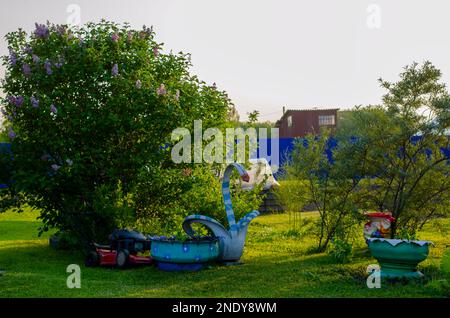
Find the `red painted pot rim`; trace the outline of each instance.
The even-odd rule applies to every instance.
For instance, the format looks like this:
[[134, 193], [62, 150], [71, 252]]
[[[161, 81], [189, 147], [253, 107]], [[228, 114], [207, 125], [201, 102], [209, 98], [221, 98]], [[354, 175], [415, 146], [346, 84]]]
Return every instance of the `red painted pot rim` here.
[[390, 213], [380, 212], [369, 212], [371, 213], [367, 213], [363, 214], [367, 217], [372, 218], [384, 218], [390, 221], [391, 222], [395, 221], [395, 219]]

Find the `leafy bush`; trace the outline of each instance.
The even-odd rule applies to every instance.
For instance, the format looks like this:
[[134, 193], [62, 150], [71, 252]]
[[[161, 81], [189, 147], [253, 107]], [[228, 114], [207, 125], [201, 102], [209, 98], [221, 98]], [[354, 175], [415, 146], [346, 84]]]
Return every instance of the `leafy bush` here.
[[[168, 235], [182, 235], [181, 225], [184, 218], [191, 214], [200, 214], [215, 218], [226, 227], [227, 221], [222, 195], [221, 183], [218, 177], [220, 166], [215, 168], [207, 165], [196, 165], [192, 168], [186, 168], [180, 171], [176, 170], [164, 171], [164, 175], [154, 179], [139, 183], [137, 192], [141, 195], [136, 198], [137, 204], [139, 228], [144, 232]], [[251, 191], [241, 189], [238, 182], [231, 187], [233, 208], [237, 220], [260, 206], [263, 198], [260, 194], [263, 184], [258, 185]], [[165, 193], [165, 197], [159, 197], [157, 193]], [[156, 181], [157, 185], [151, 184]], [[236, 177], [232, 180], [238, 181]]]
[[[170, 184], [157, 184], [170, 174], [174, 181], [183, 167], [175, 166], [170, 159], [170, 133], [177, 127], [192, 128], [194, 119], [203, 119], [203, 127], [220, 126], [225, 122], [231, 104], [225, 93], [205, 84], [189, 73], [190, 59], [188, 53], [164, 54], [151, 29], [133, 30], [126, 24], [122, 26], [109, 22], [103, 21], [99, 23], [90, 23], [78, 29], [71, 29], [63, 25], [36, 25], [36, 30], [29, 36], [22, 30], [6, 34], [10, 56], [2, 57], [6, 70], [2, 88], [6, 96], [1, 101], [7, 121], [14, 159], [9, 180], [13, 180], [5, 196], [11, 199], [8, 204], [17, 207], [24, 203], [40, 209], [44, 231], [51, 227], [77, 234], [83, 240], [102, 240], [116, 225], [130, 223], [129, 218], [143, 213], [144, 206], [133, 207], [132, 200], [141, 201], [143, 182], [153, 196], [147, 201], [163, 202], [175, 208], [164, 210], [163, 222], [173, 214], [181, 213], [176, 202], [170, 201], [184, 190], [178, 180], [171, 191], [158, 191], [170, 189]], [[13, 200], [19, 194], [26, 194], [25, 200]]]
[[285, 172], [280, 179], [280, 186], [274, 189], [274, 193], [278, 203], [279, 201], [289, 216], [289, 222], [291, 227], [290, 231], [292, 234], [296, 233], [298, 234], [302, 225], [301, 213], [300, 213], [305, 204], [308, 202], [308, 198], [307, 193], [308, 193], [307, 184], [305, 181], [290, 179], [289, 180], [290, 176]]
[[7, 131], [6, 127], [1, 126], [1, 123], [0, 125], [0, 143], [7, 142], [9, 141], [8, 134], [7, 136]]
[[428, 61], [421, 65], [414, 63], [404, 69], [398, 82], [379, 81], [387, 91], [383, 98], [383, 105], [379, 106], [360, 107], [353, 112], [351, 126], [340, 132], [341, 139], [354, 139], [354, 150], [361, 149], [363, 155], [361, 160], [366, 163], [361, 175], [365, 177], [358, 190], [359, 195], [365, 203], [365, 208], [391, 212], [396, 221], [392, 223], [392, 237], [415, 238], [418, 231], [429, 221], [436, 217], [450, 214], [450, 140], [447, 135], [450, 127], [450, 96], [444, 83], [440, 82], [441, 72]]
[[50, 237], [50, 246], [54, 248], [54, 249], [63, 250], [73, 250], [78, 249], [79, 245], [80, 245], [79, 236], [69, 232], [61, 232], [56, 234], [55, 234]]
[[415, 63], [407, 67], [400, 75], [400, 81], [392, 83], [380, 80], [382, 87], [388, 90], [383, 97], [383, 105], [376, 106], [358, 107], [348, 115], [352, 118], [345, 124], [331, 140], [325, 130], [320, 137], [309, 136], [304, 140], [296, 140], [292, 154], [292, 159], [286, 169], [291, 179], [308, 182], [308, 199], [316, 205], [321, 216], [317, 224], [318, 243], [317, 250], [324, 251], [332, 239], [342, 241], [337, 248], [345, 252], [354, 226], [361, 218], [361, 211], [373, 210], [390, 211], [395, 219], [391, 227], [391, 236], [415, 240], [418, 231], [431, 219], [450, 214], [450, 163], [450, 140], [447, 135], [450, 124], [450, 97], [444, 84], [439, 82], [441, 74], [431, 63], [426, 62], [421, 66]]
[[285, 168], [289, 180], [295, 180], [305, 185], [303, 195], [307, 203], [316, 206], [320, 215], [315, 228], [318, 239], [316, 251], [321, 252], [325, 251], [332, 239], [338, 235], [342, 240], [347, 240], [348, 234], [361, 219], [358, 209], [358, 199], [355, 190], [361, 180], [360, 176], [364, 163], [360, 161], [360, 154], [354, 149], [352, 144], [344, 140], [338, 140], [339, 147], [332, 146], [329, 132], [324, 131], [320, 137], [308, 136], [304, 139], [299, 139], [295, 141], [290, 160]]
[[430, 281], [427, 285], [427, 287], [431, 288], [436, 294], [440, 294], [445, 296], [443, 297], [449, 297], [450, 293], [450, 283], [448, 279], [441, 279], [437, 280], [434, 280]]
[[333, 239], [331, 244], [328, 248], [328, 254], [336, 263], [345, 264], [343, 263], [348, 263], [351, 261], [352, 257], [352, 251], [353, 247], [352, 244], [344, 240], [339, 239], [335, 238], [336, 239]]
[[447, 249], [444, 254], [441, 260], [441, 270], [448, 278], [450, 282], [450, 249]]

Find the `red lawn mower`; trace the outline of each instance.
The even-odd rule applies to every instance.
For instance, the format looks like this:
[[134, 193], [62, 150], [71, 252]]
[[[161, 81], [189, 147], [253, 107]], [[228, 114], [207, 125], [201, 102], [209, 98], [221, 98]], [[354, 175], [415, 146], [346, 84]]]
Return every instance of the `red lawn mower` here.
[[145, 264], [151, 264], [152, 260], [150, 253], [151, 242], [149, 238], [145, 236], [141, 233], [136, 231], [122, 230], [115, 230], [110, 236], [110, 245], [102, 245], [94, 243], [93, 246], [95, 249], [88, 253], [84, 264], [89, 267], [102, 266], [115, 266], [119, 268], [125, 268], [130, 265]]

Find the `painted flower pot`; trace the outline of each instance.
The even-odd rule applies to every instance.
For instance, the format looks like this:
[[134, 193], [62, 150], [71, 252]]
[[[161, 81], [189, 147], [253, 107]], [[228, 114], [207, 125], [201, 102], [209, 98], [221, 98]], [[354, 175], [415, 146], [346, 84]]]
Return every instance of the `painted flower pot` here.
[[393, 218], [391, 213], [375, 212], [365, 213], [365, 217], [369, 220], [364, 226], [364, 236], [366, 239], [375, 237], [378, 238], [389, 238], [391, 235], [391, 223], [396, 219]]
[[367, 238], [367, 243], [373, 257], [378, 261], [381, 268], [381, 277], [390, 279], [399, 278], [404, 278], [408, 279], [413, 278], [420, 278], [424, 276], [417, 268], [418, 264], [426, 259], [429, 253], [429, 246], [433, 242], [425, 241], [414, 241], [390, 239], [378, 238]]
[[184, 270], [193, 271], [201, 269], [205, 263], [216, 260], [219, 254], [219, 242], [218, 238], [207, 238], [193, 239], [182, 241], [172, 239], [158, 238], [152, 238], [151, 249], [151, 254], [152, 258], [158, 261], [158, 268], [169, 271], [180, 271]]

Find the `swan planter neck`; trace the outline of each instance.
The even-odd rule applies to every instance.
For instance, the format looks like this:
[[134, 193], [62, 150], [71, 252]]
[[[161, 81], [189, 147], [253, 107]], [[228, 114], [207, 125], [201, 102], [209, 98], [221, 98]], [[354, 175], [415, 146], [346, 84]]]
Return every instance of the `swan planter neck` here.
[[230, 179], [233, 169], [235, 169], [239, 172], [241, 179], [247, 182], [249, 181], [249, 176], [243, 166], [239, 164], [234, 163], [227, 166], [224, 173], [222, 184], [222, 193], [229, 226], [227, 230], [221, 223], [214, 219], [203, 215], [191, 215], [185, 218], [183, 225], [184, 231], [190, 236], [194, 236], [195, 232], [192, 228], [192, 223], [199, 223], [209, 228], [219, 239], [219, 252], [218, 261], [226, 263], [236, 262], [239, 261], [242, 255], [246, 236], [249, 223], [260, 214], [255, 210], [246, 215], [236, 223], [235, 216], [232, 207], [230, 192]]

